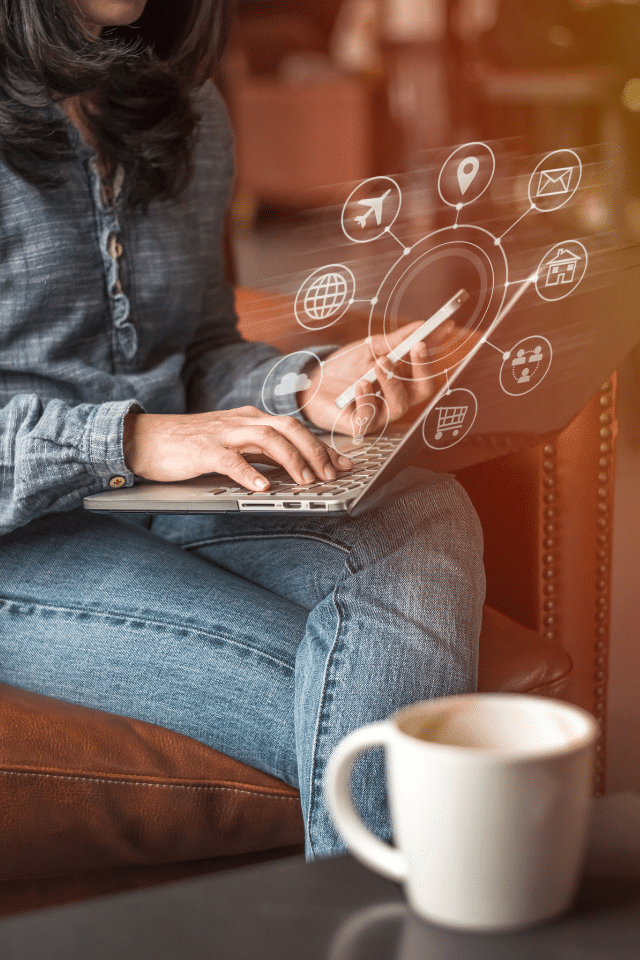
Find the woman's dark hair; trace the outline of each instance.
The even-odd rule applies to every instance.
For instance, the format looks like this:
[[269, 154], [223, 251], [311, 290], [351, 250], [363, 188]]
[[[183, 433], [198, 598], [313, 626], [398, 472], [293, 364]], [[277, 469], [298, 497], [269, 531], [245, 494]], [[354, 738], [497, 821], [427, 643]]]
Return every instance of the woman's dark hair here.
[[101, 154], [110, 170], [121, 164], [125, 171], [125, 200], [128, 207], [146, 209], [151, 199], [176, 197], [190, 180], [192, 138], [198, 119], [191, 102], [192, 92], [214, 73], [228, 35], [233, 0], [149, 0], [143, 14], [133, 26], [105, 29], [99, 38], [88, 38], [73, 10], [74, 0], [0, 0], [0, 157], [25, 180], [41, 188], [53, 188], [61, 183], [60, 162], [70, 158], [71, 150], [65, 122], [51, 110], [51, 102], [79, 95], [91, 95], [92, 109], [85, 114]]

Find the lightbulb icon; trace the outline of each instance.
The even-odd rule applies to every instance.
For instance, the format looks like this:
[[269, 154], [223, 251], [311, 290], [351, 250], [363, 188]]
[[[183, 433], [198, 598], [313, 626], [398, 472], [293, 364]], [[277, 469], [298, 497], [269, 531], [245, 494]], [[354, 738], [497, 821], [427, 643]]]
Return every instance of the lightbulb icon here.
[[354, 444], [360, 444], [363, 442], [367, 426], [375, 416], [376, 412], [375, 406], [370, 403], [365, 403], [356, 408], [351, 416], [351, 421], [352, 439]]

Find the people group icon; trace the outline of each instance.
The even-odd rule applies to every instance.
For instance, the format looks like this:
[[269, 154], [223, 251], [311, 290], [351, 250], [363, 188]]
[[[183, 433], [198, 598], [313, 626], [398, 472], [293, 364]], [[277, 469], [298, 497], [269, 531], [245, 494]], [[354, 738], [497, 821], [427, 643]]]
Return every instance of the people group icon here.
[[505, 354], [500, 374], [500, 383], [504, 392], [512, 396], [521, 396], [538, 387], [546, 375], [550, 367], [552, 359], [552, 348], [550, 343], [546, 338], [539, 335], [533, 335], [522, 340]]
[[527, 383], [531, 381], [532, 375], [536, 373], [543, 358], [542, 346], [539, 343], [530, 354], [521, 348], [511, 362], [513, 376], [517, 384]]

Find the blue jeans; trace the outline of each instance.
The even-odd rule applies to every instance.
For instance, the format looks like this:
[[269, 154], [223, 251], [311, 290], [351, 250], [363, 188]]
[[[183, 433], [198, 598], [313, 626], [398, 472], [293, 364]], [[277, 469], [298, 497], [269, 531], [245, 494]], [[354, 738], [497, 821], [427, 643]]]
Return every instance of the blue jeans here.
[[[330, 820], [323, 792], [323, 779], [330, 751], [351, 729], [388, 716], [408, 702], [475, 689], [477, 673], [477, 647], [484, 590], [480, 525], [465, 493], [452, 477], [416, 470], [415, 483], [392, 501], [357, 518], [236, 515], [158, 516], [143, 522], [80, 511], [47, 515], [0, 540], [0, 681], [171, 728], [280, 778], [300, 789], [308, 859], [344, 850]], [[382, 756], [379, 751], [361, 757], [354, 774], [354, 795], [366, 821], [380, 835], [389, 837]]]

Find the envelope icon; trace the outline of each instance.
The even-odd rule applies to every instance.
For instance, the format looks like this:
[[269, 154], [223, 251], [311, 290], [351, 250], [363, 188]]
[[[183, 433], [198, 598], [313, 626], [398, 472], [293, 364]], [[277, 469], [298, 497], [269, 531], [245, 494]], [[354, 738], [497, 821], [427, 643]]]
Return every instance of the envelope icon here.
[[540, 174], [536, 196], [541, 197], [566, 193], [570, 192], [573, 167], [566, 167], [547, 170], [543, 170]]

